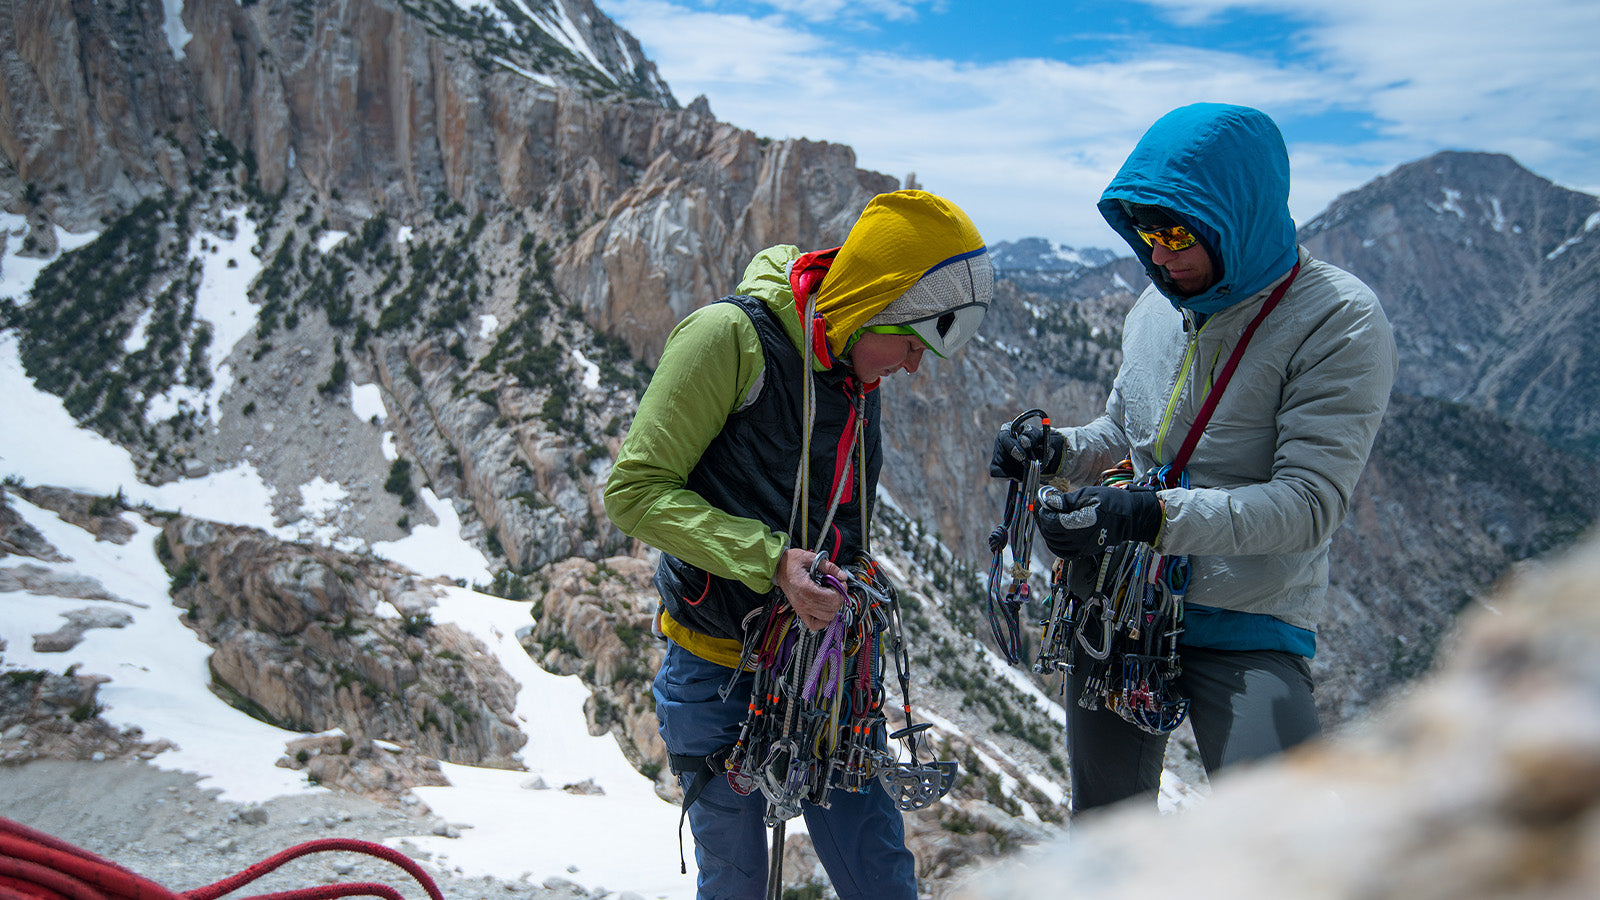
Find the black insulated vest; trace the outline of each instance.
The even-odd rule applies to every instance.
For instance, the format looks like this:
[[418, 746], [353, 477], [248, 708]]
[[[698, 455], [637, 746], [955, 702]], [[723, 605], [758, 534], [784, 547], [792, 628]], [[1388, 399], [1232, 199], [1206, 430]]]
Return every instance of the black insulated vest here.
[[[686, 485], [713, 506], [731, 514], [760, 521], [779, 534], [788, 530], [802, 434], [802, 374], [809, 368], [772, 310], [759, 299], [734, 295], [717, 301], [739, 304], [755, 326], [765, 358], [765, 380], [754, 403], [732, 414], [690, 473]], [[878, 393], [867, 391], [862, 406], [866, 479], [858, 479], [852, 460], [843, 460], [854, 428], [852, 397], [862, 389], [850, 371], [844, 367], [812, 373], [817, 410], [810, 450], [809, 533], [804, 540], [791, 539], [791, 548], [819, 548], [818, 533], [826, 518], [838, 476], [851, 481], [820, 547], [841, 564], [853, 563], [865, 548], [860, 504], [866, 503], [869, 517], [881, 465]], [[713, 637], [743, 640], [742, 623], [748, 613], [765, 605], [772, 593], [756, 593], [737, 581], [716, 577], [663, 551], [654, 580], [670, 616], [685, 627]]]

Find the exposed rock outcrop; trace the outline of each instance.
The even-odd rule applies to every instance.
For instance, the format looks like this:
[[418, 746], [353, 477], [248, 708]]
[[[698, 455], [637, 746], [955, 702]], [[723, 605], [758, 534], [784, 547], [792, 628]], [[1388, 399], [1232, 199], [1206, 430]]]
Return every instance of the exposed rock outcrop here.
[[306, 772], [308, 780], [323, 786], [358, 794], [386, 805], [404, 808], [420, 813], [426, 811], [409, 791], [414, 787], [448, 785], [438, 760], [418, 754], [415, 750], [395, 744], [334, 734], [312, 735], [291, 741], [286, 745], [286, 755], [278, 761], [277, 766]]
[[694, 309], [732, 292], [750, 256], [767, 246], [788, 242], [808, 250], [840, 245], [860, 211], [873, 195], [899, 187], [893, 178], [856, 169], [854, 152], [846, 146], [801, 140], [765, 145], [750, 133], [689, 113], [676, 119], [677, 140], [648, 148], [650, 164], [634, 186], [614, 202], [602, 221], [582, 234], [559, 258], [557, 284], [598, 328], [622, 338], [636, 356], [653, 368], [671, 326]]
[[[91, 607], [66, 612], [61, 615], [67, 621], [54, 632], [33, 635], [33, 647], [36, 652], [65, 652], [78, 644], [83, 638], [86, 631], [93, 628], [122, 628], [133, 622], [132, 615], [124, 611]], [[5, 586], [0, 583], [0, 591]]]
[[31, 564], [22, 564], [9, 568], [0, 568], [0, 592], [21, 591], [36, 594], [81, 599], [108, 600], [120, 599], [105, 589], [98, 580], [74, 572], [63, 572]]
[[172, 746], [167, 740], [147, 742], [139, 728], [118, 729], [100, 717], [99, 687], [111, 679], [101, 675], [60, 674], [46, 671], [9, 669], [0, 676], [0, 765], [16, 765], [38, 759], [91, 760], [151, 758]]
[[612, 732], [631, 762], [656, 779], [659, 792], [675, 796], [676, 783], [668, 769], [666, 750], [658, 735], [650, 684], [665, 654], [665, 646], [651, 631], [658, 597], [651, 585], [655, 566], [643, 560], [624, 556], [597, 561], [570, 559], [556, 564], [544, 573], [549, 585], [535, 610], [534, 626], [522, 637], [524, 647], [543, 668], [560, 674], [579, 675], [595, 692], [584, 708], [593, 734]]
[[11, 555], [27, 557], [47, 562], [64, 562], [65, 558], [39, 531], [27, 523], [10, 505], [3, 502], [4, 494], [0, 492], [0, 557]]
[[179, 517], [166, 522], [162, 534], [177, 603], [188, 611], [184, 619], [215, 649], [210, 662], [214, 688], [241, 708], [276, 725], [300, 732], [339, 728], [354, 739], [379, 738], [411, 747], [435, 759], [519, 769], [516, 753], [526, 741], [513, 716], [517, 687], [477, 642], [454, 626], [431, 622], [432, 590], [384, 563], [327, 550], [282, 543], [257, 531]]
[[57, 486], [17, 487], [16, 492], [31, 503], [56, 513], [63, 521], [81, 528], [95, 535], [96, 539], [125, 545], [135, 533], [135, 528], [121, 516], [127, 505], [121, 496], [93, 497]]

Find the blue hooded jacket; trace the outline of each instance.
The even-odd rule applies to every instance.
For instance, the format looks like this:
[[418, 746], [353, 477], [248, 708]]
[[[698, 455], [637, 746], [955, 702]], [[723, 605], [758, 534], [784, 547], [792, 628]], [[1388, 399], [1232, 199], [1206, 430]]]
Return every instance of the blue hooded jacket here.
[[[1290, 185], [1288, 151], [1278, 127], [1266, 114], [1248, 107], [1201, 102], [1173, 110], [1151, 126], [1102, 195], [1098, 207], [1106, 221], [1129, 243], [1155, 284], [1176, 307], [1208, 315], [1252, 297], [1286, 274], [1297, 261], [1296, 229], [1287, 204]], [[1219, 278], [1209, 289], [1193, 296], [1181, 295], [1151, 259], [1151, 249], [1135, 230], [1123, 202], [1166, 207], [1191, 225], [1211, 253]]]

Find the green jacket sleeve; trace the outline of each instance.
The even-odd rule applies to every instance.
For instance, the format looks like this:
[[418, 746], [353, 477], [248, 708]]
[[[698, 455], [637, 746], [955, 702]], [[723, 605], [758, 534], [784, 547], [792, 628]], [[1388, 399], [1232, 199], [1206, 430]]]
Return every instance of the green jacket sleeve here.
[[756, 330], [743, 311], [731, 304], [713, 304], [693, 312], [669, 335], [658, 367], [646, 391], [608, 479], [604, 495], [607, 514], [622, 532], [720, 577], [736, 580], [755, 591], [771, 589], [773, 574], [789, 539], [756, 520], [735, 516], [714, 507], [684, 485], [706, 448], [756, 384], [765, 364]]

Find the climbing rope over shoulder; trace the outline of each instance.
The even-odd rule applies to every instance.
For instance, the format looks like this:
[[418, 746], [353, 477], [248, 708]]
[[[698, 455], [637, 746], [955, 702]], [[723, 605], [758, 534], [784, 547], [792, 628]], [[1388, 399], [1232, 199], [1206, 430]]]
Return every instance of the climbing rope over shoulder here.
[[[382, 859], [406, 871], [423, 889], [431, 900], [444, 900], [433, 878], [409, 857], [383, 845], [360, 840], [335, 838], [309, 841], [290, 848], [211, 885], [177, 893], [93, 853], [9, 819], [0, 816], [0, 900], [217, 900], [260, 878], [292, 860], [315, 853], [337, 851], [358, 853]], [[326, 884], [246, 898], [242, 900], [326, 900], [354, 896], [373, 896], [389, 900], [404, 900], [402, 893], [387, 884], [358, 882], [343, 884]]]

